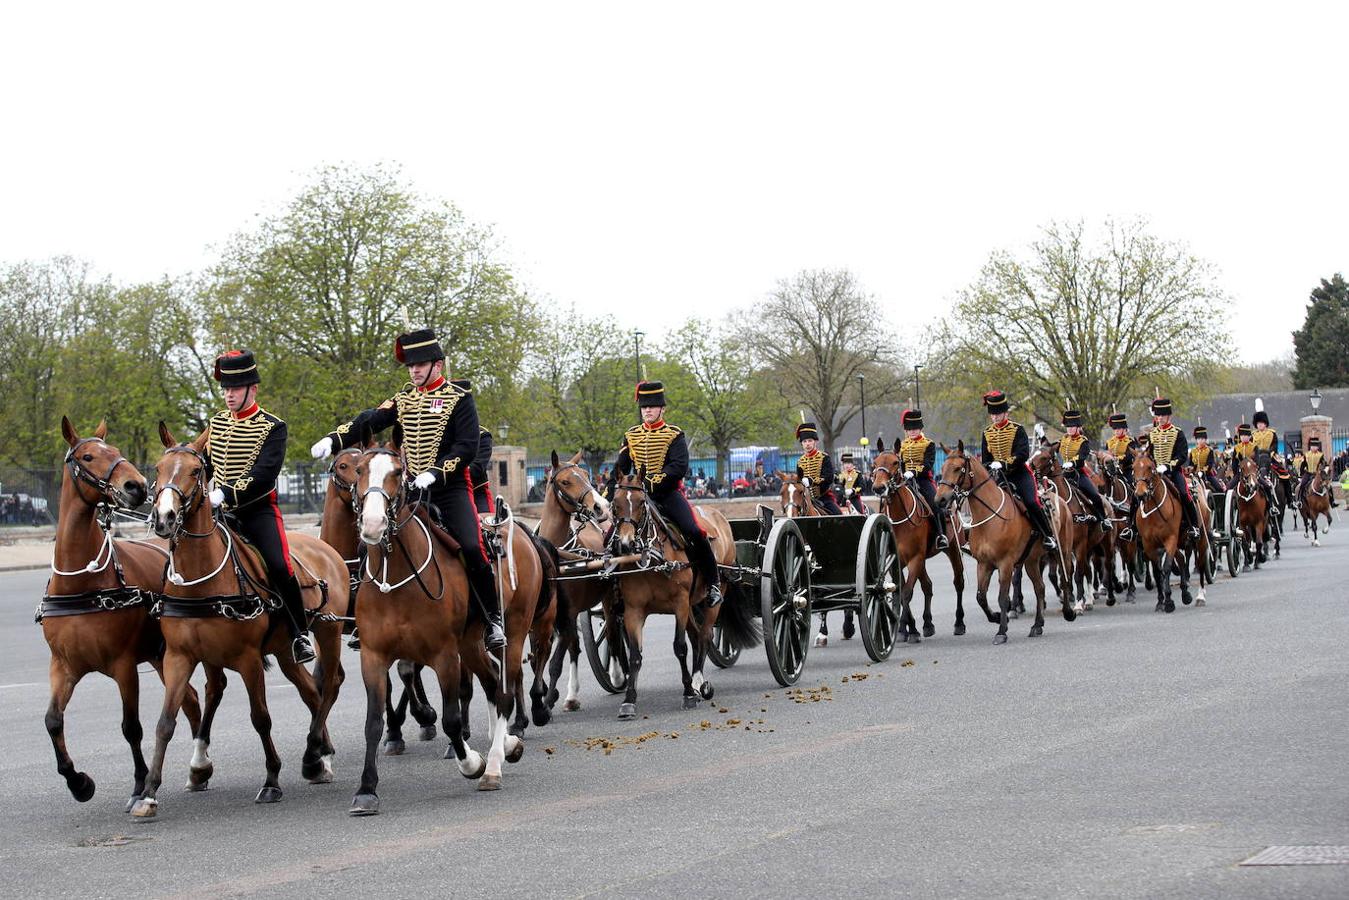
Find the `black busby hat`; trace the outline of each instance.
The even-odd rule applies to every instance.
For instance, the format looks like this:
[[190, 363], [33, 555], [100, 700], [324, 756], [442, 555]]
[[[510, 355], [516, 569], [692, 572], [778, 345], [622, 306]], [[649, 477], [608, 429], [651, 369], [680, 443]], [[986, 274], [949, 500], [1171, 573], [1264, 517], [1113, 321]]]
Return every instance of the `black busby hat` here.
[[1269, 419], [1267, 413], [1263, 410], [1259, 410], [1253, 414], [1253, 424], [1257, 425], [1260, 424], [1269, 425]]
[[261, 383], [255, 358], [251, 350], [243, 350], [230, 350], [217, 357], [214, 364], [214, 378], [224, 387], [243, 387]]
[[1197, 438], [1208, 438], [1207, 426], [1199, 425], [1193, 429], [1193, 437]]
[[1111, 428], [1118, 429], [1128, 429], [1127, 416], [1122, 413], [1114, 413], [1109, 416], [1108, 423]]
[[398, 362], [403, 365], [411, 365], [416, 363], [431, 362], [445, 359], [445, 354], [433, 330], [429, 328], [421, 328], [399, 335], [395, 342], [394, 354]]
[[901, 418], [901, 425], [903, 430], [911, 430], [916, 429], [921, 430], [924, 426], [921, 410], [915, 409], [907, 409], [903, 411]]
[[842, 463], [850, 463], [854, 462], [854, 455], [850, 452], [845, 452], [841, 454], [840, 461]]
[[1321, 449], [1321, 442], [1319, 437], [1312, 436], [1308, 440], [1308, 448], [1314, 448]]
[[795, 434], [798, 441], [806, 439], [814, 439], [818, 440], [818, 431], [814, 422], [806, 422], [797, 426]]
[[1069, 409], [1063, 412], [1062, 417], [1062, 423], [1065, 427], [1082, 426], [1083, 422], [1083, 418], [1082, 414], [1079, 410]]
[[1151, 408], [1153, 416], [1168, 416], [1172, 415], [1172, 405], [1169, 399], [1160, 397], [1152, 401]]
[[666, 403], [662, 381], [641, 381], [636, 385], [635, 398], [639, 408], [652, 407], [664, 407]]
[[989, 414], [1003, 413], [1007, 412], [1009, 408], [1008, 400], [1004, 392], [1000, 390], [990, 390], [983, 395], [983, 402]]
[[1237, 431], [1238, 436], [1247, 435], [1252, 435], [1252, 426], [1248, 423], [1243, 423], [1238, 424]]

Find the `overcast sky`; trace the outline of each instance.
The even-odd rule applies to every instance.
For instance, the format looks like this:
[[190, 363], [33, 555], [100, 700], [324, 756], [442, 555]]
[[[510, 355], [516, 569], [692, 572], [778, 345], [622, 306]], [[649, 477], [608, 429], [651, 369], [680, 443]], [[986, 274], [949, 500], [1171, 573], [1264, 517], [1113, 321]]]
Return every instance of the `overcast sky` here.
[[1147, 218], [1158, 235], [1183, 242], [1217, 266], [1233, 307], [1226, 311], [1241, 354], [1259, 360], [1286, 352], [1311, 286], [1349, 265], [1346, 4], [1012, 3], [909, 4], [779, 3], [476, 3], [456, 11], [392, 3], [8, 4], [0, 19], [4, 135], [0, 140], [0, 263], [70, 253], [125, 281], [199, 270], [231, 233], [280, 208], [319, 164], [396, 161], [420, 191], [455, 201], [473, 220], [491, 224], [532, 292], [657, 329], [690, 314], [712, 315], [761, 299], [778, 280], [806, 267], [849, 266], [899, 323], [925, 323], [941, 313], [994, 249], [1022, 247], [1048, 219]]

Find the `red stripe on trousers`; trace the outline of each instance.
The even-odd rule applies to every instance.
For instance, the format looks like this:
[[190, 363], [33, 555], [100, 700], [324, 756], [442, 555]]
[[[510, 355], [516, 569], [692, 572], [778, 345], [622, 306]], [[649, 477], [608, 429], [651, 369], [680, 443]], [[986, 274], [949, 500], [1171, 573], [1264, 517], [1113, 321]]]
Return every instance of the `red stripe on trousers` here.
[[482, 538], [482, 529], [478, 521], [472, 481], [467, 465], [462, 471], [464, 480], [468, 490], [468, 500], [474, 516], [474, 529], [477, 537], [478, 545], [482, 559], [490, 564], [490, 558]]
[[276, 491], [274, 490], [269, 494], [269, 499], [277, 524], [288, 575], [293, 576], [294, 572], [283, 518], [276, 500]]

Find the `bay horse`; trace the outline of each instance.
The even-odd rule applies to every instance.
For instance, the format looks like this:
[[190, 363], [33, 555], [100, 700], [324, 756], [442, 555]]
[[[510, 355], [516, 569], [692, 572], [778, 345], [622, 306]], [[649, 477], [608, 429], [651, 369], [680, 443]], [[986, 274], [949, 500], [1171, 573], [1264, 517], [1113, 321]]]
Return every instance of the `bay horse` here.
[[[937, 489], [938, 502], [954, 506], [971, 554], [977, 562], [976, 600], [990, 622], [996, 622], [1000, 627], [992, 642], [1006, 644], [1014, 569], [1022, 563], [1030, 576], [1036, 597], [1036, 615], [1029, 637], [1043, 635], [1045, 588], [1041, 564], [1044, 548], [1028, 517], [1020, 509], [1012, 491], [995, 480], [979, 459], [965, 450], [961, 440], [954, 451], [947, 451]], [[987, 597], [989, 584], [995, 571], [999, 574], [999, 611], [996, 616], [989, 607]], [[1066, 600], [1061, 608], [1065, 621], [1073, 621], [1077, 616]]]
[[1303, 494], [1299, 512], [1303, 522], [1304, 538], [1310, 538], [1314, 547], [1319, 547], [1318, 526], [1319, 517], [1324, 515], [1327, 523], [1323, 533], [1328, 535], [1333, 521], [1330, 502], [1331, 480], [1330, 466], [1327, 460], [1323, 458], [1316, 468], [1312, 478]]
[[[637, 684], [643, 660], [643, 629], [648, 615], [658, 613], [675, 615], [673, 651], [681, 666], [684, 709], [696, 708], [700, 699], [711, 699], [715, 691], [703, 672], [714, 625], [720, 620], [725, 641], [732, 650], [755, 646], [762, 636], [735, 588], [723, 583], [726, 601], [710, 609], [694, 600], [703, 596], [707, 588], [683, 549], [663, 527], [645, 489], [645, 472], [639, 471], [617, 480], [611, 507], [614, 522], [606, 549], [616, 558], [626, 558], [638, 566], [638, 570], [619, 569], [619, 588], [606, 601], [606, 621], [613, 623], [622, 615], [628, 667], [625, 697], [619, 708], [618, 719], [636, 718]], [[735, 545], [730, 525], [720, 512], [694, 506], [694, 512], [707, 533], [718, 565], [729, 566], [735, 563]], [[609, 626], [611, 644], [617, 643], [617, 628]], [[688, 653], [688, 639], [693, 641], [692, 665]]]
[[[599, 560], [604, 553], [605, 535], [602, 525], [609, 520], [608, 505], [591, 483], [587, 470], [582, 466], [583, 452], [578, 452], [564, 463], [553, 450], [547, 472], [543, 510], [537, 534], [557, 548], [566, 558], [576, 560]], [[568, 673], [563, 710], [572, 711], [581, 709], [579, 679], [580, 640], [577, 619], [602, 603], [612, 590], [610, 582], [595, 577], [579, 577], [557, 582], [557, 641], [549, 665], [548, 706], [553, 707], [559, 698], [558, 683], [565, 665]], [[611, 662], [611, 675], [618, 685], [622, 664], [615, 657]], [[607, 643], [607, 634], [599, 639]]]
[[[490, 657], [482, 644], [483, 614], [470, 616], [470, 591], [460, 550], [432, 520], [425, 505], [408, 500], [410, 479], [402, 455], [388, 446], [364, 451], [355, 469], [357, 529], [367, 551], [355, 612], [361, 635], [361, 669], [366, 692], [365, 757], [360, 785], [349, 811], [352, 816], [374, 815], [379, 812], [377, 753], [389, 683], [389, 668], [399, 659], [428, 666], [437, 676], [443, 703], [441, 723], [462, 776], [479, 781], [478, 790], [499, 790], [503, 761], [518, 762], [525, 748], [521, 736], [507, 731], [518, 687], [522, 682], [524, 642], [534, 624], [545, 575], [539, 557], [525, 530], [511, 519], [504, 543], [505, 558], [498, 561], [498, 582], [507, 644], [501, 657]], [[488, 737], [491, 745], [486, 759], [468, 746], [463, 736], [458, 698], [462, 664], [477, 676], [490, 706]]]
[[[827, 515], [825, 511], [814, 503], [809, 479], [803, 481], [794, 473], [785, 473], [780, 471], [776, 473], [782, 483], [779, 494], [779, 505], [782, 515], [787, 518], [813, 517]], [[826, 647], [828, 643], [827, 611], [819, 614], [820, 629], [814, 640], [814, 647]], [[844, 609], [843, 640], [850, 640], [855, 634], [854, 610]]]
[[[116, 681], [122, 704], [122, 733], [132, 752], [133, 786], [128, 812], [143, 793], [147, 769], [142, 750], [143, 731], [139, 713], [139, 663], [149, 662], [163, 679], [162, 638], [158, 622], [148, 614], [153, 598], [163, 591], [166, 550], [145, 540], [113, 540], [111, 519], [114, 509], [135, 509], [149, 496], [146, 479], [106, 440], [107, 424], [101, 421], [90, 437], [80, 437], [67, 417], [62, 418], [62, 434], [69, 447], [65, 457], [51, 575], [37, 617], [51, 653], [49, 672], [51, 697], [44, 721], [55, 752], [57, 768], [75, 800], [87, 803], [95, 794], [96, 784], [88, 774], [77, 770], [67, 750], [64, 731], [64, 714], [76, 686], [88, 673], [97, 672]], [[202, 714], [195, 689], [185, 691], [183, 708], [195, 737], [201, 725]]]
[[[951, 565], [956, 599], [955, 636], [966, 634], [963, 604], [964, 574], [958, 532], [950, 517], [940, 515], [940, 510], [931, 510], [907, 481], [902, 478], [903, 462], [898, 452], [900, 440], [896, 439], [892, 448], [887, 450], [883, 440], [878, 441], [877, 452], [870, 472], [873, 491], [878, 497], [881, 512], [887, 516], [905, 574], [902, 590], [901, 638], [907, 643], [921, 642], [911, 607], [915, 584], [921, 585], [924, 593], [924, 612], [923, 637], [932, 637], [935, 633], [932, 615], [933, 583], [926, 569], [926, 560], [944, 553]], [[949, 545], [943, 550], [935, 549], [933, 532], [940, 528], [944, 528]]]
[[[1189, 564], [1183, 547], [1184, 517], [1180, 499], [1176, 495], [1174, 486], [1161, 473], [1150, 452], [1135, 455], [1133, 464], [1134, 488], [1137, 501], [1136, 526], [1139, 549], [1152, 567], [1158, 597], [1156, 611], [1170, 613], [1176, 609], [1172, 596], [1171, 575], [1173, 571], [1179, 573], [1182, 602], [1188, 605], [1192, 600], [1189, 583]], [[1203, 600], [1205, 591], [1201, 580], [1198, 597]]]
[[1271, 536], [1270, 517], [1268, 501], [1260, 487], [1260, 469], [1255, 460], [1247, 457], [1239, 460], [1237, 467], [1237, 479], [1234, 492], [1237, 506], [1238, 524], [1242, 531], [1243, 571], [1250, 571], [1253, 563], [1256, 570], [1268, 559], [1267, 548]]
[[[339, 619], [347, 613], [347, 570], [340, 553], [315, 537], [294, 532], [285, 534], [305, 605], [311, 614], [318, 658], [313, 675], [293, 659], [278, 600], [273, 600], [261, 559], [241, 542], [208, 502], [205, 432], [191, 443], [178, 443], [162, 421], [158, 432], [165, 449], [156, 467], [156, 488], [150, 520], [156, 534], [169, 541], [168, 579], [160, 607], [160, 624], [165, 644], [165, 697], [156, 732], [156, 747], [144, 793], [131, 812], [142, 820], [156, 817], [164, 758], [191, 675], [198, 664], [239, 672], [248, 693], [252, 723], [262, 742], [267, 777], [254, 802], [275, 803], [283, 798], [278, 779], [281, 763], [271, 736], [272, 719], [267, 705], [264, 654], [273, 654], [285, 677], [294, 684], [311, 715], [300, 773], [310, 783], [331, 783], [333, 776], [331, 761], [334, 754], [326, 722], [345, 675], [340, 660], [342, 629]], [[205, 722], [194, 748], [193, 767], [207, 755], [210, 733]]]
[[[1043, 444], [1031, 455], [1030, 464], [1033, 470], [1050, 489], [1055, 496], [1066, 503], [1066, 514], [1073, 521], [1072, 540], [1065, 543], [1070, 550], [1073, 561], [1071, 565], [1072, 584], [1064, 587], [1071, 591], [1075, 589], [1074, 609], [1078, 614], [1093, 609], [1095, 590], [1090, 598], [1086, 591], [1086, 582], [1094, 572], [1097, 578], [1105, 583], [1108, 607], [1115, 605], [1112, 534], [1087, 521], [1088, 517], [1094, 518], [1094, 512], [1076, 487], [1065, 476], [1066, 471], [1058, 454], [1060, 442]], [[1094, 473], [1087, 469], [1088, 479]]]
[[[364, 556], [356, 529], [354, 492], [356, 466], [362, 454], [377, 444], [372, 440], [341, 450], [333, 456], [320, 524], [320, 539], [334, 548], [343, 556], [350, 575], [349, 602], [353, 616], [360, 578], [359, 573]], [[386, 755], [400, 755], [406, 748], [401, 729], [409, 711], [420, 727], [418, 738], [423, 741], [433, 740], [437, 733], [437, 713], [429, 701], [421, 676], [421, 667], [401, 660], [395, 665], [404, 691], [396, 705], [393, 701], [392, 690], [386, 702], [387, 732], [384, 743]], [[469, 738], [468, 706], [471, 695], [471, 684], [466, 678], [460, 689], [460, 705], [465, 740]]]

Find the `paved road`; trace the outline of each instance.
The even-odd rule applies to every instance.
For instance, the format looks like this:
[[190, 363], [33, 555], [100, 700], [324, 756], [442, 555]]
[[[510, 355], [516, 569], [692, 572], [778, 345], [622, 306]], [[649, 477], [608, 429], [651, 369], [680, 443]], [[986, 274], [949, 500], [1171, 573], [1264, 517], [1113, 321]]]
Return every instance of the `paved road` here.
[[[1334, 533], [1316, 550], [1293, 538], [1283, 559], [1264, 572], [1218, 581], [1205, 608], [1154, 614], [1151, 601], [1096, 610], [1070, 624], [1051, 616], [1043, 639], [1027, 639], [1028, 620], [1014, 622], [1010, 644], [991, 646], [992, 627], [979, 619], [962, 639], [953, 637], [949, 579], [937, 598], [938, 636], [870, 667], [857, 640], [811, 652], [803, 687], [822, 699], [797, 702], [774, 684], [759, 650], [714, 677], [718, 696], [698, 712], [682, 711], [665, 622], [651, 624], [640, 721], [616, 723], [616, 699], [598, 693], [586, 674], [583, 709], [529, 735], [525, 760], [507, 770], [502, 792], [481, 795], [440, 757], [445, 742], [412, 743], [404, 757], [382, 759], [382, 816], [357, 820], [345, 815], [358, 776], [363, 708], [357, 663], [332, 721], [339, 750], [337, 783], [314, 787], [299, 780], [303, 708], [284, 682], [270, 680], [286, 798], [272, 807], [253, 805], [263, 766], [239, 684], [233, 681], [216, 724], [214, 788], [203, 795], [182, 792], [190, 749], [183, 726], [171, 748], [159, 822], [134, 825], [122, 811], [130, 773], [111, 682], [91, 679], [79, 688], [68, 716], [71, 753], [100, 786], [91, 803], [76, 804], [56, 774], [44, 728], [46, 648], [30, 614], [43, 582], [40, 573], [0, 574], [0, 769], [10, 805], [0, 855], [0, 892], [13, 896], [333, 895], [624, 896], [683, 893], [698, 896], [874, 895], [1052, 897], [1343, 897], [1349, 894], [1349, 866], [1238, 868], [1237, 863], [1270, 844], [1349, 844], [1349, 774], [1343, 757], [1349, 732], [1349, 615], [1343, 538]], [[159, 692], [152, 673], [145, 675], [144, 720], [151, 736]], [[617, 742], [610, 752], [586, 747], [589, 737]]]

